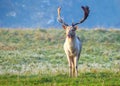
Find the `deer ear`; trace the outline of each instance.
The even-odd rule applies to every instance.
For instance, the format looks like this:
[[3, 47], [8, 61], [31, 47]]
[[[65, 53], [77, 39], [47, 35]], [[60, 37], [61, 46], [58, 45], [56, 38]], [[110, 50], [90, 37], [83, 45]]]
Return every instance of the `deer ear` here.
[[74, 29], [77, 30], [78, 28], [78, 26], [74, 26]]
[[62, 25], [63, 29], [66, 29], [67, 27], [68, 26]]

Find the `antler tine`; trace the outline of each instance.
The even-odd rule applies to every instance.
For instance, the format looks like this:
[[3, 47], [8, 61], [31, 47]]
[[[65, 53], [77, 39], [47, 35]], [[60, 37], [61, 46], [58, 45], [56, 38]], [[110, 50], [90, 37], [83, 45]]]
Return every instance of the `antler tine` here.
[[61, 9], [61, 7], [58, 7], [57, 12], [58, 12], [58, 16], [57, 20], [62, 24], [66, 26], [68, 26], [68, 24], [66, 24], [63, 20], [60, 15]]
[[80, 7], [82, 8], [84, 12], [84, 16], [80, 21], [80, 22], [73, 24], [73, 26], [83, 23], [87, 18], [89, 14], [90, 11], [88, 6], [84, 7], [85, 6]]
[[61, 6], [60, 8], [59, 6], [57, 10], [58, 14], [58, 17], [60, 17]]

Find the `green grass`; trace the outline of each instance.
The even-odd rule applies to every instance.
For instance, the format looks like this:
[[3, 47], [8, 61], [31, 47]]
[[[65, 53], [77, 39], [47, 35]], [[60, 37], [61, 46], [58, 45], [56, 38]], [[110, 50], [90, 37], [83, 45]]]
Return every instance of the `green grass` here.
[[30, 86], [119, 86], [120, 84], [120, 73], [112, 74], [114, 73], [107, 73], [103, 72], [105, 73], [101, 72], [103, 73], [81, 73], [78, 78], [69, 78], [67, 75], [63, 74], [65, 75], [60, 74], [56, 75], [31, 75], [27, 76], [11, 75], [1, 75], [0, 82], [1, 86], [27, 86], [25, 85]]
[[10, 86], [22, 86], [26, 85], [29, 86], [33, 85], [48, 86], [74, 86], [85, 85], [90, 86], [88, 85], [94, 86], [98, 85], [99, 86], [103, 85], [104, 86], [111, 86], [116, 85], [116, 86], [120, 85], [120, 78], [119, 80], [120, 74], [120, 30], [106, 30], [102, 29], [90, 30], [77, 30], [77, 34], [80, 38], [83, 44], [81, 56], [79, 62], [79, 74], [78, 78], [69, 78], [68, 75], [68, 64], [65, 53], [64, 54], [63, 46], [65, 38], [65, 33], [63, 29], [62, 30], [52, 29], [34, 29], [30, 30], [26, 29], [27, 30], [13, 29], [0, 29], [0, 85], [3, 86], [9, 85]]

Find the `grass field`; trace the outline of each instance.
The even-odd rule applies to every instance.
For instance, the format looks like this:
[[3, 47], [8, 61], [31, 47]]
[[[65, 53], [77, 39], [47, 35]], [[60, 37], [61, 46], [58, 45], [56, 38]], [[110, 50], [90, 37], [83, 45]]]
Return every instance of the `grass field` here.
[[20, 29], [0, 29], [0, 85], [3, 86], [38, 86], [36, 85], [43, 86], [95, 86], [119, 86], [120, 84], [120, 30], [108, 30], [100, 29], [90, 30], [86, 30], [82, 29], [77, 31], [77, 35], [81, 38], [83, 44], [81, 56], [79, 62], [79, 74], [78, 78], [69, 78], [68, 73], [68, 65], [67, 61], [66, 56], [63, 50], [63, 45], [65, 38], [65, 34], [64, 30], [50, 29], [45, 30], [45, 29], [35, 29], [30, 30], [28, 29], [24, 30]]

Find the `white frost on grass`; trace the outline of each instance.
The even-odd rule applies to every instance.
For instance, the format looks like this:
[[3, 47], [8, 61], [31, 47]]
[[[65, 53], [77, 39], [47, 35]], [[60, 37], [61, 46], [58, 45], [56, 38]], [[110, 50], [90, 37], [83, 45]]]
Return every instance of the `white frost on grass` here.
[[[11, 56], [11, 58], [9, 58], [10, 59], [6, 61], [2, 63], [1, 62], [0, 69], [0, 74], [8, 74], [6, 73], [15, 74], [22, 74], [20, 75], [29, 74], [52, 74], [63, 73], [61, 74], [66, 73], [68, 73], [69, 69], [68, 64], [64, 62], [61, 61], [64, 60], [62, 57], [64, 57], [64, 54], [58, 53], [57, 53], [53, 55], [49, 55], [47, 58], [46, 55], [42, 54], [38, 54], [33, 52], [25, 52], [25, 54], [23, 55], [19, 52], [14, 53], [10, 52]], [[96, 62], [86, 62], [85, 64], [85, 61], [81, 64], [78, 65], [79, 72], [88, 72], [95, 71], [93, 72], [98, 71], [109, 70], [115, 72], [116, 72], [120, 71], [120, 61], [118, 60], [113, 60], [115, 61], [107, 62], [98, 63]], [[8, 57], [10, 56], [8, 55], [6, 59], [8, 59]], [[20, 56], [16, 58], [15, 58], [16, 56]], [[61, 58], [62, 60], [60, 60]], [[14, 62], [15, 61], [17, 62]]]
[[[50, 64], [49, 62], [44, 62], [44, 64], [42, 63], [30, 63], [29, 65], [25, 64], [20, 65], [16, 65], [16, 68], [12, 67], [6, 70], [2, 69], [1, 65], [0, 68], [0, 74], [8, 74], [6, 73], [11, 74], [17, 74], [21, 75], [32, 74], [55, 74], [60, 73], [64, 74], [62, 73], [67, 73], [69, 69], [69, 68], [66, 64], [66, 67], [63, 63], [63, 65], [54, 64]], [[112, 72], [113, 70], [113, 72], [117, 72], [120, 71], [120, 69], [118, 68], [103, 68], [103, 65], [101, 64], [96, 63], [92, 64], [88, 64], [90, 65], [86, 64], [82, 64], [78, 66], [79, 72], [88, 72], [99, 71], [99, 72], [104, 70], [108, 70]]]

